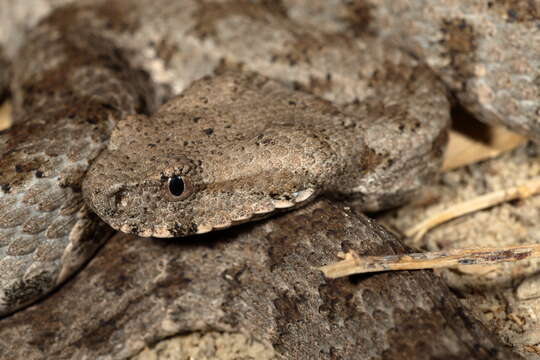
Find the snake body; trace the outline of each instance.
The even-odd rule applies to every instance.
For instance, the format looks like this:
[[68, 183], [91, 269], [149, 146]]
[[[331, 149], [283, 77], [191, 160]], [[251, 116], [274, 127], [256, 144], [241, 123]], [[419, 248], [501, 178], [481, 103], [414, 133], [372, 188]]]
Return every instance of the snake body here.
[[[275, 211], [301, 205], [321, 192], [334, 196], [353, 196], [367, 209], [375, 210], [404, 202], [433, 177], [439, 167], [449, 116], [445, 90], [425, 66], [396, 48], [389, 47], [369, 34], [355, 39], [294, 22], [283, 10], [268, 4], [239, 1], [226, 4], [191, 1], [122, 1], [80, 2], [57, 9], [30, 32], [13, 63], [11, 87], [13, 93], [15, 126], [0, 134], [0, 314], [8, 314], [46, 294], [82, 265], [107, 238], [111, 230], [89, 210], [89, 206], [115, 228], [145, 236], [167, 237], [202, 233], [269, 215]], [[170, 180], [182, 178], [182, 194], [171, 200]], [[166, 103], [153, 117], [147, 117], [170, 95], [184, 90], [182, 94]], [[189, 84], [207, 73], [217, 76]], [[107, 145], [111, 131], [113, 136], [106, 152], [94, 161]], [[84, 190], [87, 206], [81, 192], [84, 178]]]
[[56, 17], [68, 16], [69, 13], [58, 12], [31, 32], [25, 45], [18, 51], [21, 58], [13, 67], [14, 127], [2, 133], [0, 140], [1, 157], [0, 162], [2, 186], [0, 212], [1, 273], [0, 278], [0, 313], [6, 313], [32, 302], [64, 280], [82, 265], [107, 238], [109, 232], [84, 205], [81, 194], [81, 181], [90, 163], [104, 147], [115, 120], [127, 114], [144, 111], [151, 100], [152, 88], [148, 86], [143, 90], [144, 74], [133, 69], [111, 43], [83, 23], [61, 23]]

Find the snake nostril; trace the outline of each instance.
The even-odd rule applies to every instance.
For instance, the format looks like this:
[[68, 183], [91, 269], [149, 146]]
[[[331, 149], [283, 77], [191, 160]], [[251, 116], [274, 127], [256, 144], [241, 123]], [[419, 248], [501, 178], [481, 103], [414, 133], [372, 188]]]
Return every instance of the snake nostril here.
[[127, 205], [126, 203], [124, 191], [120, 190], [115, 192], [104, 195], [106, 198], [102, 201], [104, 202], [107, 216], [114, 217]]
[[126, 196], [125, 198], [125, 193], [123, 190], [119, 190], [121, 191], [118, 191], [114, 194], [112, 202], [113, 202], [114, 208], [117, 212], [120, 209], [125, 208], [127, 205]]

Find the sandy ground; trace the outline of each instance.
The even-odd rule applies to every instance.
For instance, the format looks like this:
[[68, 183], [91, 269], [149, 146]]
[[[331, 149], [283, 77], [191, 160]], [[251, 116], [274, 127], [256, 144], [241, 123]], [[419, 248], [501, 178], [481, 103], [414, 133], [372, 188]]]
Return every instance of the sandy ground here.
[[[486, 266], [466, 266], [450, 269], [437, 270], [468, 308], [489, 328], [500, 336], [503, 341], [514, 346], [515, 350], [530, 359], [540, 359], [540, 259]], [[410, 205], [383, 215], [378, 219], [394, 231], [403, 231], [453, 204], [493, 191], [518, 185], [540, 174], [540, 146], [528, 144], [493, 159], [469, 165], [444, 174], [438, 184], [426, 190], [427, 195], [423, 205]], [[431, 251], [456, 248], [487, 247], [533, 243], [540, 243], [540, 195], [523, 200], [509, 202], [453, 220], [428, 232], [418, 244], [406, 239], [411, 246]]]

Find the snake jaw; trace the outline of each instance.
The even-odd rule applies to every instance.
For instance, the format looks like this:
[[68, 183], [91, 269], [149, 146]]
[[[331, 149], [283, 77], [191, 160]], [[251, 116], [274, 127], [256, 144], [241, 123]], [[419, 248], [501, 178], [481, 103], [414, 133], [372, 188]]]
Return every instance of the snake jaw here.
[[293, 194], [295, 203], [302, 203], [309, 200], [315, 195], [316, 191], [314, 188], [308, 188], [303, 190], [302, 190]]
[[265, 204], [253, 211], [252, 215], [249, 217], [252, 218], [253, 216], [260, 215], [264, 215], [272, 212], [275, 210], [275, 206], [272, 204]]
[[247, 215], [240, 216], [232, 219], [232, 220], [235, 224], [239, 224], [244, 222], [247, 221], [253, 217], [253, 215], [251, 214], [245, 214]]
[[274, 202], [274, 205], [276, 209], [284, 209], [292, 207], [296, 204], [295, 203], [289, 200], [278, 200]]
[[152, 236], [159, 238], [168, 238], [172, 236], [171, 232], [169, 231], [167, 227], [163, 226], [155, 226], [152, 232]]
[[215, 225], [213, 227], [214, 230], [220, 230], [228, 228], [232, 226], [233, 225], [232, 222], [226, 222], [221, 224]]
[[197, 226], [196, 234], [204, 234], [216, 230], [221, 230], [237, 225], [251, 221], [261, 219], [271, 215], [273, 212], [286, 210], [298, 207], [314, 198], [317, 193], [316, 189], [312, 188], [308, 188], [292, 194], [293, 200], [274, 200], [270, 203], [267, 203], [263, 205], [256, 210], [249, 214], [245, 214], [219, 224], [204, 224]]
[[144, 230], [138, 233], [137, 235], [141, 237], [149, 237], [153, 236], [153, 231], [151, 229], [147, 229], [145, 230]]
[[210, 225], [200, 225], [196, 227], [198, 228], [197, 229], [196, 234], [202, 234], [207, 233], [213, 230], [213, 227]]

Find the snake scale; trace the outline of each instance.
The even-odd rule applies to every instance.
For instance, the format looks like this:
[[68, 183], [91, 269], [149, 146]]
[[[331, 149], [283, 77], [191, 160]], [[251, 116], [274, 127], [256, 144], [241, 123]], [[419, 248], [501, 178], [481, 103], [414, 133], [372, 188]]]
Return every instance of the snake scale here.
[[[323, 32], [307, 25], [299, 26], [273, 5], [244, 2], [221, 3], [155, 1], [79, 3], [57, 9], [29, 32], [12, 67], [11, 91], [13, 95], [15, 125], [1, 136], [0, 274], [0, 312], [6, 314], [37, 299], [58, 285], [91, 256], [111, 232], [88, 208], [93, 209], [116, 229], [145, 236], [169, 237], [210, 231], [271, 214], [277, 210], [299, 206], [319, 193], [355, 197], [366, 209], [375, 210], [404, 202], [436, 173], [445, 141], [449, 116], [445, 90], [425, 66], [397, 49], [387, 46], [368, 34], [360, 39]], [[154, 116], [148, 118], [166, 98], [186, 90], [162, 107]], [[114, 135], [107, 151], [97, 162], [93, 161], [106, 146], [111, 131]], [[189, 87], [194, 80], [212, 72], [218, 76], [202, 79]]]
[[[86, 262], [113, 233], [111, 228], [145, 237], [183, 237], [208, 239], [197, 235], [269, 216], [302, 206], [317, 197], [349, 200], [365, 211], [397, 206], [411, 199], [437, 175], [450, 118], [447, 86], [470, 103], [471, 98], [458, 93], [469, 85], [455, 86], [430, 57], [427, 61], [436, 74], [422, 60], [376, 35], [368, 16], [375, 8], [361, 1], [334, 4], [334, 2], [268, 1], [114, 0], [114, 1], [33, 0], [34, 8], [10, 0], [0, 2], [3, 9], [13, 10], [20, 22], [12, 26], [13, 41], [0, 34], [0, 92], [9, 81], [14, 110], [12, 129], [0, 132], [0, 316], [5, 316], [47, 295]], [[269, 253], [273, 269], [286, 257], [264, 237], [290, 238], [293, 230], [284, 227], [301, 221], [303, 232], [332, 223], [334, 211], [329, 203], [319, 202], [259, 228], [248, 226], [242, 240], [259, 244], [259, 254]], [[439, 338], [452, 338], [450, 349], [459, 343], [480, 359], [496, 355], [504, 359], [506, 350], [480, 334], [485, 330], [465, 325], [470, 331], [461, 332], [459, 324], [449, 332], [440, 314], [426, 317], [427, 323], [436, 324]], [[25, 328], [25, 319], [30, 319], [31, 339], [21, 339], [26, 347], [58, 324], [31, 320], [39, 313], [39, 305], [3, 320], [4, 344], [15, 344], [9, 338]], [[291, 336], [289, 323], [279, 324], [281, 314], [285, 318], [294, 313], [286, 297], [277, 290], [274, 305], [278, 315], [279, 341]], [[392, 302], [384, 304], [394, 324], [373, 325], [374, 330], [391, 333], [408, 317]], [[242, 299], [212, 301], [201, 309], [201, 316], [217, 316], [226, 308], [212, 308], [219, 304], [238, 314]], [[196, 274], [199, 258], [219, 256], [203, 247], [182, 255]], [[446, 296], [427, 295], [444, 316], [459, 310], [458, 301], [437, 303]], [[377, 302], [364, 289], [360, 308], [349, 309], [350, 315], [361, 310], [379, 314]], [[136, 251], [142, 260], [167, 248], [166, 242], [156, 243], [155, 250]], [[223, 287], [220, 276], [204, 268], [216, 292]], [[193, 288], [178, 299], [183, 307], [201, 283], [194, 281]], [[304, 215], [329, 219], [308, 226]], [[387, 277], [399, 299], [402, 288], [391, 276]], [[367, 347], [374, 355], [387, 342], [375, 342]], [[411, 298], [399, 303], [417, 310], [419, 302]], [[140, 277], [142, 287], [149, 291], [153, 281]], [[349, 215], [336, 215], [335, 230]], [[468, 45], [451, 38], [457, 51]], [[223, 255], [234, 263], [237, 250]], [[318, 5], [329, 9], [311, 17]], [[250, 246], [237, 244], [240, 255]], [[411, 289], [422, 287], [410, 277]], [[438, 288], [426, 277], [426, 288]], [[126, 245], [135, 238], [118, 237]], [[168, 254], [173, 264], [181, 255]], [[314, 242], [302, 232], [302, 242]], [[331, 291], [324, 303], [333, 304]], [[384, 288], [374, 279], [373, 289]], [[431, 354], [444, 354], [444, 346]], [[64, 339], [69, 344], [80, 335]], [[308, 245], [305, 260], [312, 256]], [[117, 279], [130, 277], [130, 270]], [[354, 324], [367, 329], [362, 321]]]
[[447, 92], [428, 68], [406, 52], [382, 42], [368, 31], [353, 37], [298, 21], [278, 2], [120, 1], [102, 2], [82, 1], [58, 8], [28, 32], [21, 48], [6, 51], [12, 60], [11, 77], [15, 125], [0, 136], [0, 314], [6, 315], [49, 293], [80, 267], [113, 232], [93, 212], [115, 229], [143, 236], [170, 237], [209, 232], [297, 207], [320, 195], [352, 199], [369, 211], [398, 205], [412, 198], [438, 171], [449, 119]]

